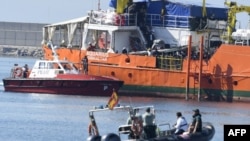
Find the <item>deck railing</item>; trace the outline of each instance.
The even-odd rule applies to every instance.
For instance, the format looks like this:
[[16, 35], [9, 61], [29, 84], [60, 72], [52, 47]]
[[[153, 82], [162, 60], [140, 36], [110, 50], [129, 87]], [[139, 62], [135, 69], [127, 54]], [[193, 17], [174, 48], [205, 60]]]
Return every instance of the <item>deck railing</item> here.
[[146, 25], [151, 26], [173, 27], [178, 28], [188, 28], [191, 26], [190, 25], [189, 21], [191, 17], [187, 16], [166, 15], [162, 16], [161, 14], [145, 14], [145, 17], [140, 17], [143, 15], [138, 16], [138, 14], [134, 13], [135, 14], [127, 13], [121, 14], [117, 14], [113, 12], [95, 11], [91, 11], [93, 12], [89, 14], [90, 18], [89, 22], [93, 24], [116, 25], [114, 26], [135, 26], [143, 22], [145, 22]]

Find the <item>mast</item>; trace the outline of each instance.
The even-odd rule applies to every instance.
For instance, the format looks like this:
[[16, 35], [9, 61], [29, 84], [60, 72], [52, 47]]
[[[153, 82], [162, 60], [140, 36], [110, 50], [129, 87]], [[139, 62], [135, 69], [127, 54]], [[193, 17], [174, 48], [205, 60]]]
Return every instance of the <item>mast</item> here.
[[100, 8], [100, 0], [98, 0], [98, 11], [102, 10]]

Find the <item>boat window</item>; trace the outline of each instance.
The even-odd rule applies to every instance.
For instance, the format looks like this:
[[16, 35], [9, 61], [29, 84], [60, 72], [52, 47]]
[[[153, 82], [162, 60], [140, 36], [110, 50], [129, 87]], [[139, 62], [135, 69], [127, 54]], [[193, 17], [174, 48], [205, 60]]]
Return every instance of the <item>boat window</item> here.
[[65, 70], [72, 70], [72, 69], [71, 65], [66, 63], [63, 63], [61, 64]]
[[53, 64], [52, 63], [48, 63], [48, 69], [53, 69]]
[[110, 48], [110, 44], [111, 36], [109, 32], [105, 31], [99, 31], [93, 30], [89, 30], [88, 32], [87, 39], [88, 37], [86, 44], [89, 43], [90, 43], [94, 46], [96, 46], [96, 50], [98, 51], [105, 52]]
[[44, 62], [40, 62], [39, 65], [39, 69], [45, 69], [46, 67], [46, 63]]
[[77, 70], [79, 69], [73, 64], [74, 69]]
[[52, 63], [52, 68], [55, 69], [60, 69], [61, 68], [58, 63]]

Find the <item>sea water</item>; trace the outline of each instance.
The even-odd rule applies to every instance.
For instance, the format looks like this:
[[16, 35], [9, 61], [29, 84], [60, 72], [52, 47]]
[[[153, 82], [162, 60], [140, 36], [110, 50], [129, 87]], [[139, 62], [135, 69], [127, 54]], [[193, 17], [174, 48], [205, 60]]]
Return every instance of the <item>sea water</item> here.
[[[0, 140], [3, 141], [84, 141], [88, 136], [87, 130], [89, 122], [89, 110], [96, 106], [106, 105], [109, 97], [74, 96], [45, 94], [23, 93], [4, 92], [4, 90], [2, 81], [0, 81]], [[183, 99], [152, 98], [132, 97], [121, 97], [117, 92], [120, 100], [118, 104], [123, 105], [139, 106], [152, 105], [155, 107], [156, 123], [163, 123], [167, 122], [173, 125], [176, 121], [176, 112], [178, 111], [182, 112], [187, 121], [191, 123], [193, 111], [193, 109], [199, 108], [201, 112], [203, 121], [211, 122], [215, 127], [216, 132], [212, 141], [223, 141], [223, 126], [226, 124], [250, 124], [250, 111], [249, 109], [250, 103], [246, 103], [210, 102], [191, 100], [187, 101]], [[96, 121], [101, 135], [102, 135], [112, 132], [117, 133], [119, 125], [125, 124], [128, 116], [126, 111], [108, 111], [104, 112], [97, 112], [95, 115]], [[28, 58], [0, 57], [0, 79], [10, 76], [10, 71], [14, 64], [18, 63], [20, 67], [27, 63], [31, 69], [36, 59]]]

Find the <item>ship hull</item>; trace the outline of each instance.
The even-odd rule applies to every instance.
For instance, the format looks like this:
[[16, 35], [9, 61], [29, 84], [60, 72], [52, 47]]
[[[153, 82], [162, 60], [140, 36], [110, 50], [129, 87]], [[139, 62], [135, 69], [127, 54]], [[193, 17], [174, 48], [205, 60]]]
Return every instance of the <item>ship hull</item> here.
[[[242, 101], [249, 100], [250, 97], [249, 92], [250, 74], [245, 66], [247, 66], [248, 55], [250, 52], [250, 48], [232, 45], [222, 45], [209, 60], [203, 61], [200, 82], [199, 79], [199, 60], [191, 60], [190, 65], [190, 72], [187, 77], [188, 64], [186, 59], [183, 60], [182, 65], [179, 70], [164, 69], [160, 69], [156, 67], [155, 61], [154, 57], [149, 56], [127, 55], [119, 54], [119, 57], [113, 57], [114, 54], [106, 54], [106, 56], [98, 54], [101, 59], [94, 58], [92, 52], [76, 49], [70, 49], [62, 48], [57, 50], [57, 53], [76, 63], [80, 69], [81, 67], [81, 59], [86, 55], [90, 57], [89, 66], [89, 73], [95, 75], [103, 75], [115, 77], [124, 81], [124, 85], [120, 90], [121, 94], [133, 96], [149, 96], [172, 97], [198, 98], [198, 94], [202, 98], [211, 100], [222, 101]], [[45, 58], [50, 60], [50, 49], [44, 46]], [[126, 58], [129, 58], [130, 62], [126, 62]]]
[[99, 79], [93, 80], [81, 79], [83, 80], [71, 78], [67, 79], [55, 78], [57, 79], [40, 79], [22, 78], [18, 79], [14, 78], [5, 78], [3, 80], [5, 91], [15, 92], [30, 93], [54, 94], [71, 95], [93, 96], [110, 96], [112, 93], [114, 88], [117, 92], [123, 84], [123, 81], [113, 80], [105, 80]]

